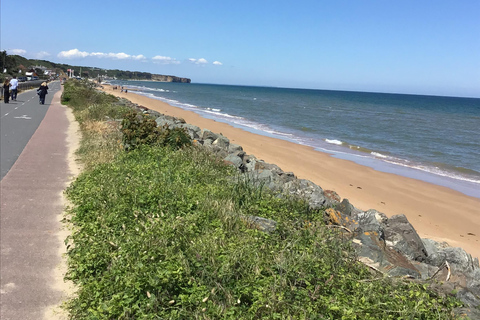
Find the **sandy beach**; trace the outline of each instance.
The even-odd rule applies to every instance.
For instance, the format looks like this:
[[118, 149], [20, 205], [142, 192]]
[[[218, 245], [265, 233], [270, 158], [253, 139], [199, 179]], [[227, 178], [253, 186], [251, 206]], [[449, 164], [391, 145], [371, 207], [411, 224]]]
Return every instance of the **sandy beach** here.
[[413, 179], [374, 170], [347, 160], [338, 159], [309, 147], [282, 140], [254, 134], [227, 124], [204, 118], [193, 112], [174, 107], [164, 102], [139, 95], [130, 90], [127, 95], [104, 84], [105, 91], [116, 96], [126, 98], [135, 103], [167, 115], [183, 118], [186, 122], [224, 135], [233, 143], [241, 145], [246, 153], [254, 155], [259, 159], [275, 164], [287, 172], [292, 172], [299, 178], [310, 180], [324, 189], [336, 191], [342, 198], [346, 198], [356, 207], [363, 210], [375, 209], [389, 216], [400, 214], [404, 214], [415, 228], [421, 237], [447, 242], [450, 246], [461, 247], [474, 257], [480, 258], [480, 199], [468, 196], [448, 188]]

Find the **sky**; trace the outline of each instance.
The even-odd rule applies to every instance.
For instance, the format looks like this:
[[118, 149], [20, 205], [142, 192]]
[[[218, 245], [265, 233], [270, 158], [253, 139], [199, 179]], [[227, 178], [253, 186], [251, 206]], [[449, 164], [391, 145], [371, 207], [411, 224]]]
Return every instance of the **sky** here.
[[480, 97], [480, 0], [446, 1], [442, 0], [402, 1], [372, 0], [298, 0], [222, 1], [166, 0], [101, 0], [63, 1], [2, 0], [0, 4], [0, 48], [8, 53], [74, 65], [147, 72], [191, 78], [193, 83], [207, 83], [378, 92], [422, 94], [449, 96]]

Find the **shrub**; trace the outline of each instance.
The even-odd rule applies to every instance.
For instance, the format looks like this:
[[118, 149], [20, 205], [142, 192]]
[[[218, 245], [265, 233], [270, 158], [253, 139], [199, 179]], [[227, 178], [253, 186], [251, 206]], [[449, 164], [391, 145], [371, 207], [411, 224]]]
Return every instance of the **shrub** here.
[[155, 120], [151, 116], [133, 111], [129, 111], [124, 116], [122, 122], [123, 143], [125, 150], [130, 151], [142, 145], [156, 145], [167, 146], [171, 148], [176, 149], [191, 145], [191, 140], [187, 133], [183, 129], [179, 128], [170, 129], [166, 126], [158, 128]]

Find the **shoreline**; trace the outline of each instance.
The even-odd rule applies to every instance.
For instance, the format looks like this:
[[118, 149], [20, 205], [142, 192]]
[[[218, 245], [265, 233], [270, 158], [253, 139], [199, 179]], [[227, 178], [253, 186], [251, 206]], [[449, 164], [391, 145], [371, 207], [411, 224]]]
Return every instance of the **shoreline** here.
[[384, 213], [389, 217], [398, 214], [404, 214], [422, 238], [428, 238], [438, 241], [446, 241], [451, 247], [461, 247], [474, 257], [480, 258], [480, 199], [469, 196], [449, 188], [414, 179], [375, 170], [352, 161], [337, 158], [308, 146], [300, 145], [293, 142], [252, 133], [225, 123], [202, 117], [194, 112], [175, 107], [159, 100], [136, 94], [132, 90], [130, 94], [122, 93], [118, 90], [112, 90], [110, 85], [104, 84], [104, 91], [167, 115], [183, 118], [187, 123], [225, 135], [231, 142], [242, 146], [245, 152], [267, 162], [276, 164], [286, 172], [293, 172], [298, 178], [310, 180], [325, 190], [333, 190], [343, 198], [347, 198], [356, 207], [362, 210], [375, 209]]

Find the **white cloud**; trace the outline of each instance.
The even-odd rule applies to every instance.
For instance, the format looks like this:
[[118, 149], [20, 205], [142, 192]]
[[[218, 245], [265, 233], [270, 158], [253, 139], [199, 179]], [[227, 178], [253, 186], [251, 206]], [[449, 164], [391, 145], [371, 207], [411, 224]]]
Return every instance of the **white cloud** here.
[[214, 61], [213, 64], [214, 65], [224, 65], [222, 63], [218, 61]]
[[144, 55], [140, 54], [141, 55], [132, 56], [132, 59], [137, 60], [146, 60], [146, 57]]
[[51, 54], [45, 51], [41, 51], [34, 54], [34, 55], [36, 59], [41, 59], [45, 58], [49, 56], [51, 56]]
[[93, 57], [102, 58], [107, 58], [121, 60], [127, 59], [138, 60], [146, 60], [146, 58], [143, 54], [137, 55], [130, 55], [123, 52], [117, 53], [112, 53], [94, 52], [88, 53], [90, 52], [82, 52], [77, 49], [71, 49], [73, 50], [63, 51], [58, 54], [58, 58], [65, 58], [69, 59], [76, 58], [84, 58], [89, 56]]
[[180, 64], [180, 62], [174, 58], [171, 58], [171, 57], [156, 55], [158, 56], [154, 56], [152, 59], [155, 63], [164, 64]]
[[132, 58], [132, 56], [122, 52], [120, 53], [110, 53], [109, 52], [108, 57], [116, 59], [128, 59]]
[[70, 49], [72, 50], [65, 51], [61, 51], [58, 55], [59, 58], [73, 59], [74, 58], [84, 58], [90, 55], [88, 52], [84, 52], [80, 51], [77, 49]]
[[203, 58], [198, 59], [190, 58], [191, 59], [187, 59], [191, 62], [197, 64], [206, 64], [209, 62], [205, 59]]
[[22, 49], [11, 49], [7, 50], [8, 52], [8, 54], [15, 55], [22, 55], [26, 54], [26, 50]]
[[93, 52], [89, 54], [90, 56], [102, 58], [106, 57], [108, 56], [104, 53], [100, 52]]
[[121, 53], [107, 53], [97, 52], [93, 52], [88, 55], [90, 56], [102, 58], [121, 59], [129, 59], [134, 57], [123, 52]]

